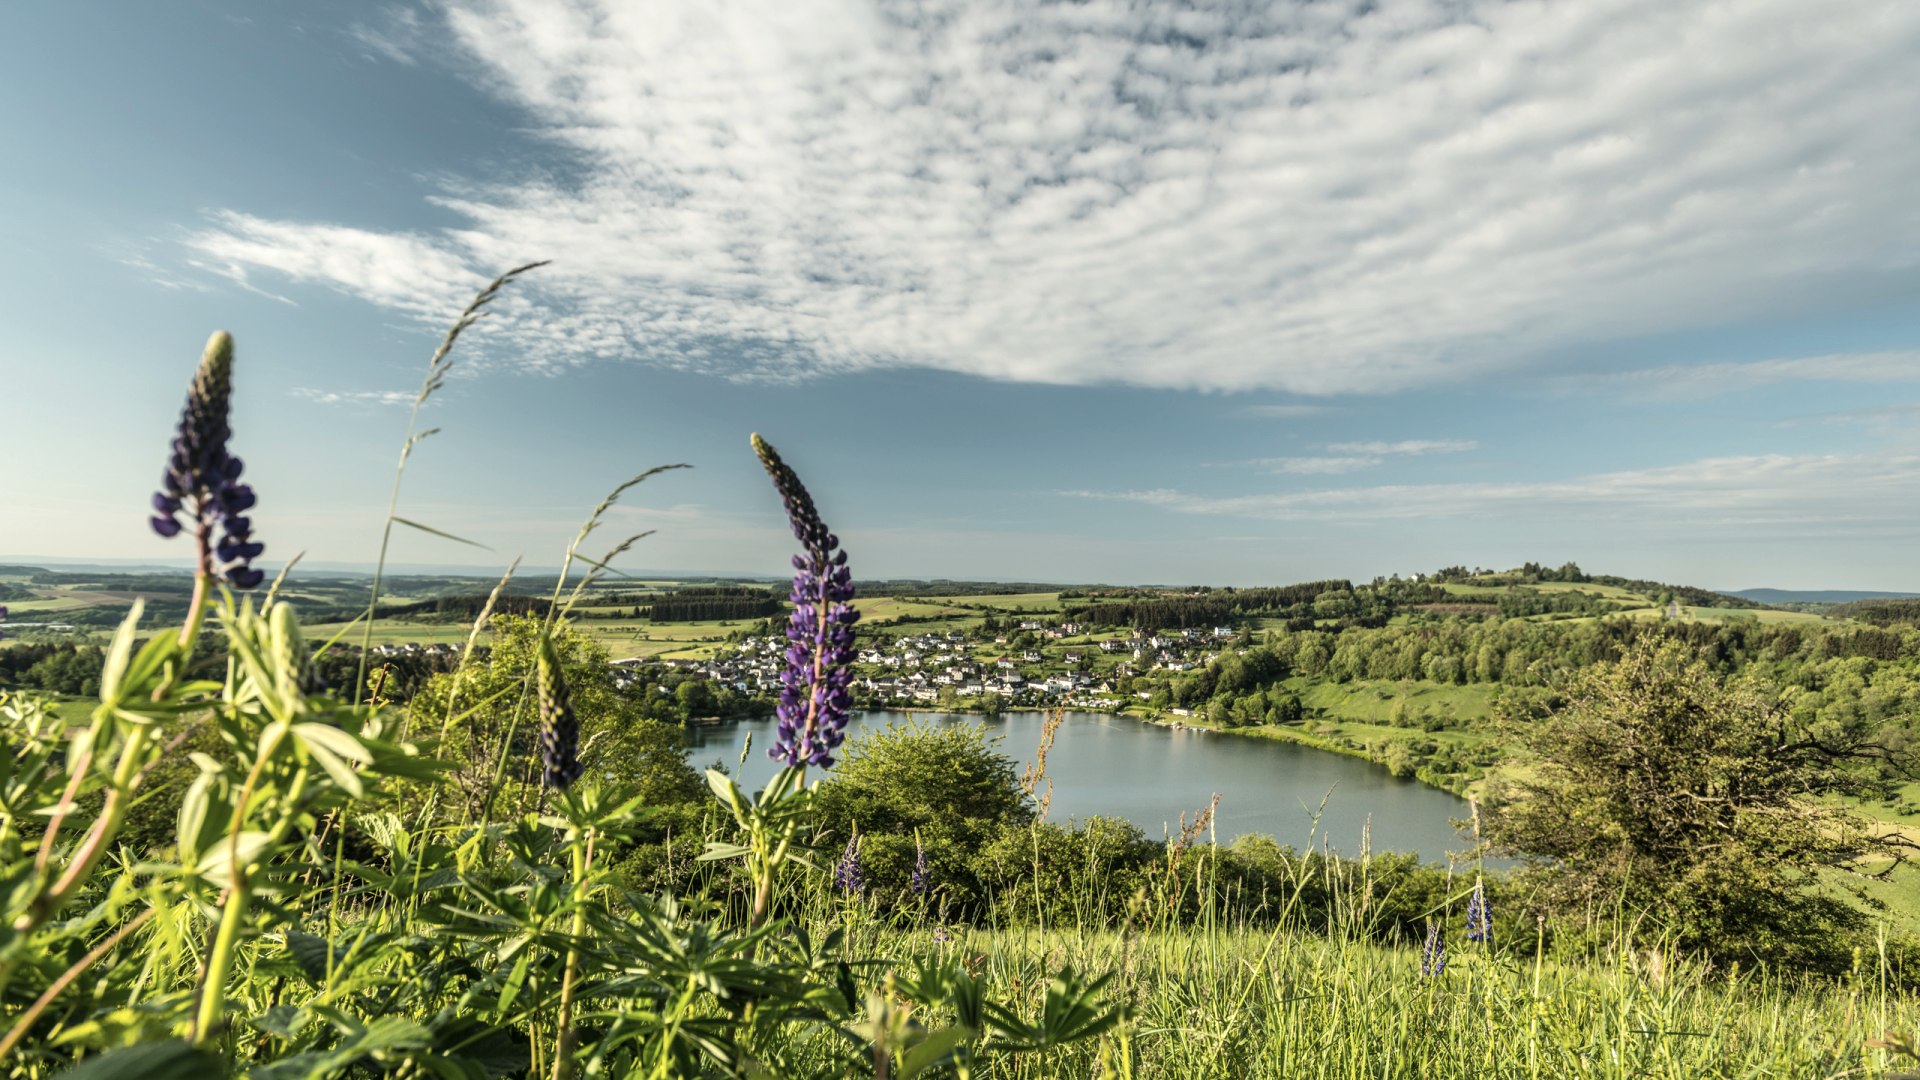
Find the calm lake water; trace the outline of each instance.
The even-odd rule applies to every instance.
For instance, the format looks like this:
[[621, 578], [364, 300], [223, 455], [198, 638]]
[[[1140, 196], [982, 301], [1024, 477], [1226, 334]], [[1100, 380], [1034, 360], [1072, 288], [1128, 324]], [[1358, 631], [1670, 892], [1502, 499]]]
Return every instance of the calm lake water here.
[[[1216, 828], [1222, 842], [1247, 833], [1264, 833], [1296, 848], [1319, 847], [1323, 837], [1341, 854], [1357, 854], [1370, 825], [1372, 850], [1414, 852], [1431, 862], [1468, 847], [1450, 822], [1469, 813], [1465, 800], [1414, 781], [1393, 778], [1385, 769], [1354, 758], [1274, 740], [1169, 728], [1099, 713], [1070, 712], [1048, 757], [1054, 787], [1050, 821], [1101, 815], [1128, 818], [1154, 839], [1178, 830], [1182, 811], [1190, 822], [1216, 791], [1222, 795]], [[696, 729], [690, 759], [698, 769], [723, 762], [749, 792], [757, 791], [776, 770], [764, 751], [773, 741], [773, 719]], [[975, 715], [873, 711], [853, 716], [848, 736], [868, 727], [908, 723], [984, 725], [1020, 769], [1034, 757], [1044, 716], [1038, 712], [1008, 713], [995, 720]], [[753, 749], [743, 766], [738, 762], [746, 733], [753, 733]]]

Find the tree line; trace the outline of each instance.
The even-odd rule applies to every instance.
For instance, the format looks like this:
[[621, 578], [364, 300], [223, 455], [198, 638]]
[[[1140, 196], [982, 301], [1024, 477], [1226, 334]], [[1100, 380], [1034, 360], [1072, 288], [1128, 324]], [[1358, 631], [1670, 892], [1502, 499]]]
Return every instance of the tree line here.
[[648, 608], [652, 621], [658, 623], [767, 618], [785, 610], [784, 603], [769, 589], [757, 587], [702, 587], [679, 590], [653, 599]]

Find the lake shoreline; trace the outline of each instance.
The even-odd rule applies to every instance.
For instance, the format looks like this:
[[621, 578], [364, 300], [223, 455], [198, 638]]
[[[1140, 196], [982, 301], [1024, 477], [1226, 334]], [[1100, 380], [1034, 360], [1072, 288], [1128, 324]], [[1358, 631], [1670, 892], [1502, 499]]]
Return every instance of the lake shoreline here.
[[[1362, 761], [1393, 774], [1363, 748], [1336, 742], [1310, 732], [1272, 725], [1244, 728], [1221, 728], [1195, 718], [1155, 719], [1135, 713], [1132, 706], [1104, 709], [1075, 706], [1068, 711], [1128, 718], [1142, 724], [1172, 730], [1187, 730], [1280, 742], [1335, 754]], [[991, 719], [1017, 714], [1031, 714], [1043, 716], [1054, 710], [1042, 708], [1005, 709], [991, 713], [977, 708], [891, 705], [854, 710], [860, 712], [875, 712], [940, 715], [965, 715]], [[1416, 774], [1397, 778], [1412, 781], [1430, 789], [1465, 799], [1471, 797], [1466, 793], [1435, 784]]]
[[[1268, 735], [1237, 743], [1213, 737], [1220, 729], [1179, 718], [1149, 718], [1107, 710], [1072, 709], [1048, 758], [1056, 788], [1054, 810], [1061, 819], [1106, 816], [1127, 819], [1149, 837], [1207, 806], [1212, 795], [1227, 796], [1218, 821], [1221, 841], [1257, 833], [1303, 850], [1327, 842], [1348, 854], [1363, 850], [1408, 852], [1428, 863], [1442, 864], [1471, 846], [1452, 824], [1468, 816], [1468, 808], [1458, 795], [1411, 777], [1399, 776], [1347, 748], [1319, 747], [1304, 740]], [[849, 733], [918, 723], [928, 727], [983, 726], [1002, 754], [1015, 763], [1034, 759], [1048, 710], [1016, 709], [993, 714], [951, 709], [860, 709], [850, 718]], [[690, 756], [697, 762], [718, 761], [747, 788], [767, 778], [764, 754], [735, 761], [747, 735], [756, 748], [772, 735], [766, 720], [695, 732]]]

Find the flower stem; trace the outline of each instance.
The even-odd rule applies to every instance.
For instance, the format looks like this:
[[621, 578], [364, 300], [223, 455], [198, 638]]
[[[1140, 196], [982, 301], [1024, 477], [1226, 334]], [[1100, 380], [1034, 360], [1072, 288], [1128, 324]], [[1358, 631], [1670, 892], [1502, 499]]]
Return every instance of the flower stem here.
[[[229, 828], [228, 870], [229, 884], [222, 896], [222, 917], [204, 969], [193, 1029], [195, 1045], [207, 1046], [217, 1032], [218, 1023], [225, 1010], [225, 987], [240, 933], [249, 908], [250, 892], [241, 842], [252, 801], [264, 770], [281, 740], [278, 736], [264, 743], [239, 795]], [[297, 810], [306, 789], [308, 774], [304, 767], [295, 773], [283, 805]], [[267, 842], [259, 849], [264, 852], [281, 841], [295, 820], [295, 814], [287, 811], [267, 835]]]
[[[196, 1045], [207, 1046], [219, 1031], [219, 1021], [225, 1009], [224, 990], [240, 929], [244, 922], [250, 894], [246, 888], [234, 888], [228, 895], [217, 934], [211, 949], [193, 1029]], [[237, 877], [240, 871], [236, 866], [232, 871]]]
[[14, 930], [24, 933], [31, 931], [53, 915], [82, 885], [105, 853], [108, 845], [119, 830], [132, 795], [133, 781], [140, 771], [138, 765], [148, 737], [148, 727], [142, 726], [133, 728], [124, 746], [100, 815], [73, 858], [54, 886], [39, 896], [29, 910], [15, 921]]
[[591, 863], [593, 842], [590, 835], [584, 845], [575, 845], [571, 854], [575, 884], [574, 909], [571, 922], [569, 943], [565, 964], [558, 1012], [555, 1056], [550, 1080], [568, 1080], [573, 1074], [573, 1061], [577, 1038], [571, 1022], [579, 975], [579, 942], [586, 932], [584, 896], [579, 894], [585, 889], [587, 873]]

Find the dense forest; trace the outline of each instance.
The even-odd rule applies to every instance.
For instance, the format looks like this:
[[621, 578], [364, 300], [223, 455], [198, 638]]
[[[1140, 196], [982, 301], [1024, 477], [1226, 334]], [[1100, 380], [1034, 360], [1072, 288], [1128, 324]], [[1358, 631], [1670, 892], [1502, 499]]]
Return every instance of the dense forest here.
[[[1250, 618], [1273, 617], [1303, 619], [1353, 617], [1380, 606], [1360, 597], [1348, 580], [1327, 580], [1277, 587], [1237, 589], [1197, 589], [1177, 594], [1162, 593], [1067, 606], [1063, 616], [1069, 620], [1142, 629], [1180, 629], [1230, 625]], [[1432, 589], [1432, 599], [1445, 599], [1445, 590]]]
[[772, 591], [763, 587], [741, 586], [723, 586], [682, 589], [653, 599], [650, 605], [650, 618], [656, 623], [749, 619], [763, 618], [775, 615], [784, 610], [783, 601]]
[[1902, 625], [1920, 625], [1920, 598], [1885, 598], [1853, 601], [1832, 606], [1828, 612], [1835, 617], [1855, 619], [1883, 626]]

